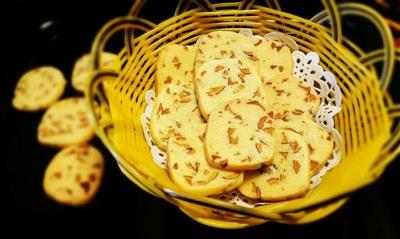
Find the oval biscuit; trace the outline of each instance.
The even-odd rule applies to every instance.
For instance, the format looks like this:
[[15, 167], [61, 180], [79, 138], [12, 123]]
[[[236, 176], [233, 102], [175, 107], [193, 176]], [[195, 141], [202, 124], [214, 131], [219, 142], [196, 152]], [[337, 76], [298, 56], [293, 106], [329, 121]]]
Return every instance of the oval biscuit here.
[[266, 167], [256, 171], [245, 173], [245, 179], [242, 185], [238, 187], [239, 191], [246, 196], [255, 199], [260, 199], [268, 201], [279, 201], [291, 199], [304, 195], [308, 191], [310, 184], [310, 180], [311, 174], [309, 164], [309, 157], [307, 147], [301, 135], [291, 131], [286, 130], [276, 129], [276, 140], [274, 156], [272, 165]]
[[195, 89], [198, 99], [200, 109], [204, 118], [207, 118], [214, 108], [231, 100], [243, 98], [265, 100], [266, 96], [260, 79], [255, 68], [251, 65], [238, 59], [224, 59], [222, 60], [215, 60], [207, 62], [200, 67], [195, 79]]
[[55, 155], [47, 167], [43, 181], [44, 190], [49, 197], [60, 203], [72, 205], [82, 205], [88, 203], [95, 195], [98, 190], [102, 178], [104, 167], [104, 160], [100, 152], [92, 146], [83, 144], [81, 145], [76, 145], [65, 148]]
[[282, 77], [278, 76], [268, 81], [265, 81], [264, 84], [268, 106], [274, 111], [283, 113], [283, 110], [297, 111], [303, 115], [309, 117], [311, 120], [317, 112], [319, 108], [320, 104], [320, 100], [319, 96], [315, 90], [307, 83], [300, 79], [296, 77]]
[[225, 31], [215, 31], [201, 37], [201, 38], [198, 42], [198, 46], [195, 63], [195, 74], [197, 74], [201, 65], [209, 61], [214, 60], [226, 59], [235, 58], [248, 63], [258, 70], [258, 59], [255, 52], [255, 48], [253, 43], [251, 39], [241, 34], [235, 32]]
[[38, 139], [40, 143], [51, 146], [62, 147], [87, 142], [94, 136], [94, 126], [90, 119], [90, 113], [84, 98], [80, 97], [71, 97], [60, 101], [50, 107], [43, 116], [38, 128]]
[[287, 46], [282, 43], [276, 41], [268, 40], [260, 36], [254, 36], [252, 39], [255, 46], [255, 50], [256, 54], [259, 59], [259, 74], [263, 82], [264, 81], [268, 81], [279, 76], [280, 78], [289, 77], [293, 76], [293, 60], [292, 55], [290, 50]]
[[42, 67], [38, 67], [25, 73], [20, 79], [17, 84], [14, 93], [14, 97], [12, 101], [12, 104], [16, 109], [24, 111], [36, 111], [48, 108], [52, 104], [56, 102], [62, 95], [64, 91], [66, 83], [65, 79], [61, 71], [54, 67], [48, 66], [44, 66]]
[[155, 71], [156, 79], [156, 93], [158, 94], [166, 85], [175, 84], [179, 81], [183, 83], [189, 83], [193, 82], [194, 76], [194, 64], [197, 46], [184, 46], [173, 44], [165, 47], [160, 51], [156, 65], [156, 73]]
[[310, 169], [314, 175], [322, 168], [332, 154], [334, 146], [334, 142], [333, 137], [320, 126], [315, 122], [307, 117], [299, 115], [302, 112], [294, 110], [292, 111], [287, 111], [284, 116], [285, 120], [283, 118], [275, 120], [274, 123], [277, 128], [287, 129], [302, 135], [308, 149], [310, 157]]
[[196, 125], [184, 125], [180, 128], [176, 128], [174, 135], [169, 139], [167, 152], [168, 158], [168, 165], [169, 173], [172, 179], [182, 190], [198, 195], [202, 195], [204, 196], [217, 194], [232, 190], [242, 183], [243, 179], [243, 173], [228, 171], [211, 167], [208, 163], [205, 157], [204, 148], [203, 144], [206, 124], [198, 124]]
[[205, 140], [205, 148], [207, 160], [212, 166], [224, 169], [237, 171], [252, 170], [271, 163], [273, 155], [275, 141], [273, 136], [274, 132], [272, 125], [272, 118], [268, 115], [265, 105], [259, 101], [246, 99], [236, 99], [217, 108], [212, 112], [208, 121]]
[[180, 85], [174, 84], [169, 85], [162, 89], [158, 96], [156, 97], [150, 118], [150, 132], [156, 145], [162, 149], [166, 150], [169, 137], [173, 134], [175, 129], [181, 127], [184, 123], [192, 124], [204, 122], [199, 109], [195, 95], [193, 83], [180, 83]]
[[[90, 64], [91, 56], [90, 54], [86, 54], [82, 56], [76, 61], [76, 62], [73, 69], [72, 78], [72, 84], [73, 88], [77, 90], [77, 91], [84, 92], [88, 84], [88, 78], [92, 72]], [[111, 53], [107, 52], [103, 52], [101, 55], [100, 60], [100, 64], [101, 68], [109, 69], [113, 69], [113, 64], [118, 57], [116, 54]]]

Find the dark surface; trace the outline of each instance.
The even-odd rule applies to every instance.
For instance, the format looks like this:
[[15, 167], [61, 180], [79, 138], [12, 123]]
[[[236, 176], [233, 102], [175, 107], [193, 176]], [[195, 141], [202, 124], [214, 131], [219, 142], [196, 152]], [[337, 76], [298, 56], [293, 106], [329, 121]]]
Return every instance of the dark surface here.
[[[41, 117], [42, 113], [28, 113], [18, 112], [10, 107], [14, 85], [22, 73], [36, 66], [49, 64], [60, 68], [69, 80], [75, 59], [89, 50], [92, 41], [98, 29], [109, 19], [127, 13], [132, 1], [116, 0], [105, 3], [97, 3], [93, 10], [89, 1], [49, 1], [25, 1], [17, 0], [3, 5], [1, 46], [2, 50], [0, 75], [1, 105], [0, 115], [3, 128], [1, 139], [2, 154], [1, 159], [2, 197], [7, 201], [1, 205], [0, 216], [4, 221], [1, 226], [0, 234], [10, 231], [11, 235], [2, 238], [15, 238], [20, 234], [27, 234], [29, 238], [37, 237], [70, 238], [85, 235], [95, 238], [122, 238], [122, 234], [128, 238], [179, 238], [183, 236], [191, 238], [400, 238], [400, 221], [396, 216], [400, 214], [398, 191], [400, 179], [400, 161], [394, 162], [376, 184], [354, 195], [346, 205], [330, 216], [318, 222], [301, 226], [292, 226], [270, 223], [252, 228], [240, 230], [220, 230], [204, 226], [191, 220], [173, 206], [145, 193], [132, 183], [119, 171], [113, 158], [97, 140], [93, 143], [101, 148], [106, 158], [106, 169], [103, 184], [95, 200], [85, 207], [73, 208], [56, 204], [44, 195], [41, 184], [45, 167], [57, 150], [39, 145], [36, 139], [36, 129]], [[165, 1], [156, 3], [150, 0], [142, 15], [156, 22], [172, 15], [174, 3], [168, 7]], [[361, 42], [372, 48], [376, 44], [364, 39], [374, 31], [351, 22], [348, 26]], [[307, 17], [312, 16], [321, 4], [316, 0], [316, 9], [307, 4], [307, 8], [294, 4], [289, 10]], [[53, 20], [54, 24], [44, 30], [40, 30], [40, 25], [47, 20]], [[65, 96], [78, 94], [69, 85]]]

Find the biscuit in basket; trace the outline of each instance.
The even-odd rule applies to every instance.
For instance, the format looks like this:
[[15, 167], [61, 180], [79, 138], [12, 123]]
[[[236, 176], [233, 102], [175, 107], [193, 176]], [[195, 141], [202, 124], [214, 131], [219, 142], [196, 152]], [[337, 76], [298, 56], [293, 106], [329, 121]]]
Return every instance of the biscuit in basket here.
[[49, 66], [45, 66], [41, 67], [38, 67], [25, 73], [19, 80], [16, 86], [14, 93], [14, 97], [12, 101], [12, 104], [16, 109], [24, 111], [36, 111], [48, 108], [52, 104], [56, 102], [62, 95], [64, 91], [66, 83], [65, 79], [63, 75], [57, 68]]
[[43, 183], [44, 190], [49, 197], [58, 202], [70, 205], [82, 205], [88, 203], [95, 195], [100, 185], [104, 167], [104, 161], [102, 155], [97, 149], [89, 145], [84, 144], [80, 145], [75, 145], [62, 149], [52, 160], [49, 164], [45, 172]]
[[180, 128], [177, 128], [171, 138], [169, 139], [167, 151], [168, 159], [168, 170], [172, 180], [183, 190], [198, 195], [202, 195], [204, 196], [217, 194], [232, 190], [242, 183], [243, 179], [243, 173], [239, 172], [233, 172], [214, 168], [209, 165], [205, 157], [204, 148], [204, 143], [206, 123], [193, 125], [185, 124]]
[[175, 129], [181, 127], [184, 123], [192, 124], [204, 122], [199, 109], [194, 91], [193, 83], [178, 83], [176, 84], [172, 84], [163, 88], [155, 100], [150, 119], [150, 131], [155, 144], [162, 149], [166, 150], [169, 137], [173, 134]]
[[164, 86], [176, 83], [177, 81], [181, 81], [183, 83], [192, 82], [194, 78], [194, 64], [197, 46], [185, 46], [174, 44], [165, 47], [160, 51], [156, 65], [156, 85], [155, 89], [157, 94], [161, 91]]
[[262, 83], [255, 68], [250, 64], [243, 62], [238, 59], [224, 59], [209, 61], [202, 65], [196, 75], [195, 82], [195, 88], [198, 99], [200, 109], [203, 115], [203, 117], [207, 119], [212, 110], [222, 104], [234, 99], [247, 98], [259, 99], [263, 102], [266, 98]]
[[255, 52], [255, 48], [252, 39], [238, 33], [227, 31], [215, 31], [201, 37], [198, 43], [198, 46], [195, 63], [195, 74], [197, 74], [201, 65], [209, 61], [222, 59], [235, 58], [252, 65], [258, 70], [258, 59]]
[[290, 50], [287, 46], [282, 43], [276, 41], [268, 40], [260, 36], [253, 36], [253, 43], [254, 41], [256, 55], [259, 59], [259, 74], [263, 82], [264, 81], [269, 81], [273, 78], [279, 76], [280, 78], [289, 77], [293, 75], [293, 62], [292, 55]]
[[[85, 54], [77, 60], [74, 66], [72, 76], [72, 84], [73, 88], [77, 90], [77, 91], [84, 92], [87, 86], [90, 75], [92, 73], [90, 63], [91, 58], [90, 54]], [[116, 60], [118, 56], [112, 53], [107, 52], [103, 52], [101, 55], [100, 60], [100, 64], [101, 68], [110, 69], [112, 69], [114, 61]]]
[[300, 110], [294, 110], [292, 111], [286, 111], [281, 118], [274, 121], [275, 127], [280, 128], [287, 129], [302, 135], [308, 149], [310, 157], [310, 169], [313, 174], [317, 174], [327, 161], [331, 155], [333, 151], [334, 143], [333, 137], [314, 121], [308, 118], [303, 116]]
[[264, 82], [265, 91], [266, 93], [268, 106], [272, 109], [277, 112], [281, 112], [284, 110], [303, 112], [301, 114], [310, 118], [314, 117], [318, 110], [320, 105], [320, 99], [318, 93], [307, 83], [300, 79], [296, 77], [287, 77], [277, 76], [272, 79]]
[[245, 173], [245, 179], [242, 185], [238, 187], [239, 191], [246, 196], [255, 199], [260, 199], [268, 201], [280, 201], [295, 198], [303, 195], [309, 190], [311, 173], [309, 165], [309, 156], [306, 144], [300, 134], [287, 130], [276, 129], [276, 140], [274, 157], [272, 165], [268, 166], [256, 171]]
[[263, 165], [269, 165], [272, 161], [274, 149], [274, 129], [272, 126], [272, 119], [268, 114], [265, 106], [261, 101], [245, 99], [238, 99], [222, 105], [212, 112], [208, 121], [205, 140], [205, 148], [207, 160], [212, 166], [224, 169], [238, 171], [250, 170], [259, 168]]
[[71, 97], [60, 101], [50, 107], [43, 116], [38, 128], [38, 139], [40, 143], [47, 145], [59, 147], [63, 147], [75, 144], [83, 143], [89, 141], [94, 135], [94, 126], [90, 120], [89, 109], [83, 97]]

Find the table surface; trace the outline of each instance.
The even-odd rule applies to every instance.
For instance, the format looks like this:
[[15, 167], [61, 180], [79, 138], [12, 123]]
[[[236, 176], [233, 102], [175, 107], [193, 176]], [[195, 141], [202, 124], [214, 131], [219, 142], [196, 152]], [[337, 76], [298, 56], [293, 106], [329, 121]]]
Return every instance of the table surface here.
[[[45, 196], [41, 185], [44, 171], [48, 163], [57, 150], [40, 145], [36, 139], [36, 129], [43, 113], [22, 113], [11, 108], [14, 85], [23, 72], [40, 65], [53, 65], [61, 69], [69, 80], [75, 59], [88, 51], [96, 32], [107, 20], [127, 13], [132, 1], [120, 0], [95, 5], [95, 1], [49, 1], [25, 1], [19, 0], [5, 3], [2, 19], [3, 33], [1, 37], [2, 54], [1, 85], [1, 118], [4, 129], [1, 139], [1, 145], [5, 152], [1, 158], [3, 196], [6, 200], [6, 204], [2, 204], [2, 216], [8, 220], [0, 228], [8, 229], [15, 235], [22, 233], [34, 236], [70, 237], [87, 235], [93, 238], [109, 238], [113, 236], [131, 238], [169, 238], [185, 236], [192, 238], [299, 238], [400, 238], [400, 221], [397, 217], [400, 213], [397, 193], [400, 180], [400, 160], [391, 164], [380, 180], [373, 185], [353, 195], [347, 204], [326, 219], [306, 225], [296, 226], [269, 223], [251, 228], [239, 230], [223, 230], [206, 227], [191, 220], [175, 207], [142, 191], [125, 177], [119, 170], [113, 158], [97, 139], [92, 142], [103, 151], [106, 159], [106, 167], [103, 184], [96, 198], [88, 206], [75, 208], [56, 204]], [[149, 1], [143, 12], [142, 16], [157, 22], [172, 15], [176, 0], [168, 5], [165, 1]], [[354, 35], [359, 42], [372, 49], [376, 43], [366, 40], [369, 34], [376, 34], [373, 29], [359, 26], [363, 24], [348, 21], [345, 25], [349, 29], [345, 32]], [[296, 2], [286, 9], [309, 18], [322, 6], [318, 1], [314, 1], [314, 5], [308, 3], [306, 8]], [[69, 85], [65, 96], [78, 95]], [[43, 23], [50, 21], [50, 25], [43, 29]]]

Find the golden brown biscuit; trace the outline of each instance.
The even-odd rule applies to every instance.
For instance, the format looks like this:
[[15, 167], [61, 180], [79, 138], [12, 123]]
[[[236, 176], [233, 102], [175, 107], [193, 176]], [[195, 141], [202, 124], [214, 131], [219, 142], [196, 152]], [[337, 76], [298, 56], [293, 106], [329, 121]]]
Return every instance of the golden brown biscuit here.
[[204, 151], [204, 137], [206, 125], [205, 123], [201, 124], [192, 125], [186, 124], [181, 127], [176, 129], [174, 134], [169, 140], [167, 152], [168, 158], [168, 167], [169, 173], [174, 182], [183, 190], [197, 195], [201, 195], [205, 196], [217, 194], [232, 190], [242, 183], [243, 179], [243, 173], [232, 172], [211, 167], [207, 162]]
[[13, 106], [18, 110], [27, 111], [36, 111], [48, 108], [52, 104], [56, 102], [62, 95], [65, 88], [66, 82], [62, 73], [57, 68], [49, 66], [45, 66], [39, 67], [29, 71], [22, 76], [18, 82], [15, 89], [15, 95], [12, 101]]
[[59, 147], [63, 147], [75, 144], [88, 142], [94, 135], [94, 126], [90, 119], [90, 113], [84, 98], [80, 97], [71, 97], [60, 101], [50, 107], [43, 116], [38, 128], [38, 139], [40, 143], [47, 145]]
[[248, 63], [258, 70], [258, 57], [256, 56], [255, 49], [254, 45], [251, 39], [241, 34], [235, 32], [225, 31], [215, 31], [201, 37], [198, 43], [198, 46], [195, 63], [195, 74], [197, 74], [201, 65], [209, 61], [213, 60], [230, 59], [235, 58]]
[[252, 65], [237, 59], [224, 59], [222, 60], [218, 60], [208, 61], [200, 67], [195, 79], [195, 89], [200, 109], [204, 118], [207, 119], [209, 115], [215, 107], [235, 99], [239, 99], [243, 98], [250, 99], [256, 99], [264, 102], [266, 98], [265, 92], [261, 81], [256, 70]]
[[227, 103], [217, 108], [212, 112], [208, 121], [205, 140], [205, 148], [207, 160], [212, 166], [228, 170], [241, 171], [256, 169], [264, 165], [269, 165], [272, 161], [274, 149], [274, 129], [272, 126], [272, 118], [268, 115], [265, 105], [259, 101], [246, 99], [238, 99]]
[[173, 44], [165, 47], [160, 51], [156, 65], [156, 90], [157, 96], [165, 85], [175, 84], [179, 81], [183, 83], [189, 83], [193, 82], [194, 76], [194, 64], [197, 46], [184, 46]]
[[[90, 54], [85, 54], [77, 60], [74, 66], [72, 76], [72, 84], [73, 88], [77, 90], [77, 91], [84, 92], [87, 86], [90, 75], [92, 73], [90, 63]], [[100, 58], [100, 64], [101, 68], [109, 69], [113, 69], [113, 65], [117, 59], [118, 57], [117, 55], [112, 53], [107, 52], [103, 52]]]
[[285, 111], [282, 117], [278, 117], [274, 122], [275, 127], [290, 130], [299, 134], [303, 137], [308, 149], [310, 157], [310, 170], [315, 174], [319, 172], [319, 171], [325, 164], [327, 162], [333, 151], [334, 146], [334, 142], [333, 137], [320, 126], [312, 120], [307, 117], [303, 116], [301, 111], [297, 110], [291, 111]]
[[287, 46], [282, 43], [276, 41], [268, 40], [260, 36], [253, 36], [253, 40], [255, 47], [256, 56], [259, 58], [259, 75], [263, 81], [269, 81], [275, 78], [282, 78], [289, 77], [293, 76], [293, 62], [292, 55], [290, 50]]
[[95, 195], [100, 185], [104, 169], [104, 161], [100, 152], [92, 146], [83, 144], [81, 145], [75, 145], [63, 149], [57, 154], [55, 156], [49, 164], [45, 172], [43, 183], [44, 190], [49, 197], [60, 203], [72, 205], [82, 205], [88, 203]]
[[239, 186], [239, 191], [246, 196], [255, 199], [260, 199], [268, 201], [280, 201], [295, 198], [303, 195], [308, 191], [310, 184], [311, 170], [310, 172], [309, 156], [306, 144], [300, 134], [287, 130], [276, 129], [276, 140], [273, 164], [260, 170], [245, 173], [245, 179], [242, 185]]
[[179, 85], [175, 84], [171, 84], [163, 88], [155, 100], [150, 119], [150, 131], [155, 144], [162, 149], [166, 150], [169, 137], [173, 134], [175, 129], [180, 127], [184, 124], [195, 124], [204, 122], [199, 109], [195, 95], [193, 83], [180, 83]]
[[320, 100], [319, 96], [315, 90], [308, 84], [302, 80], [298, 78], [294, 77], [278, 77], [264, 82], [265, 92], [266, 90], [267, 101], [268, 107], [276, 112], [283, 113], [284, 110], [297, 111], [303, 115], [313, 119], [313, 118], [319, 109], [320, 105]]

